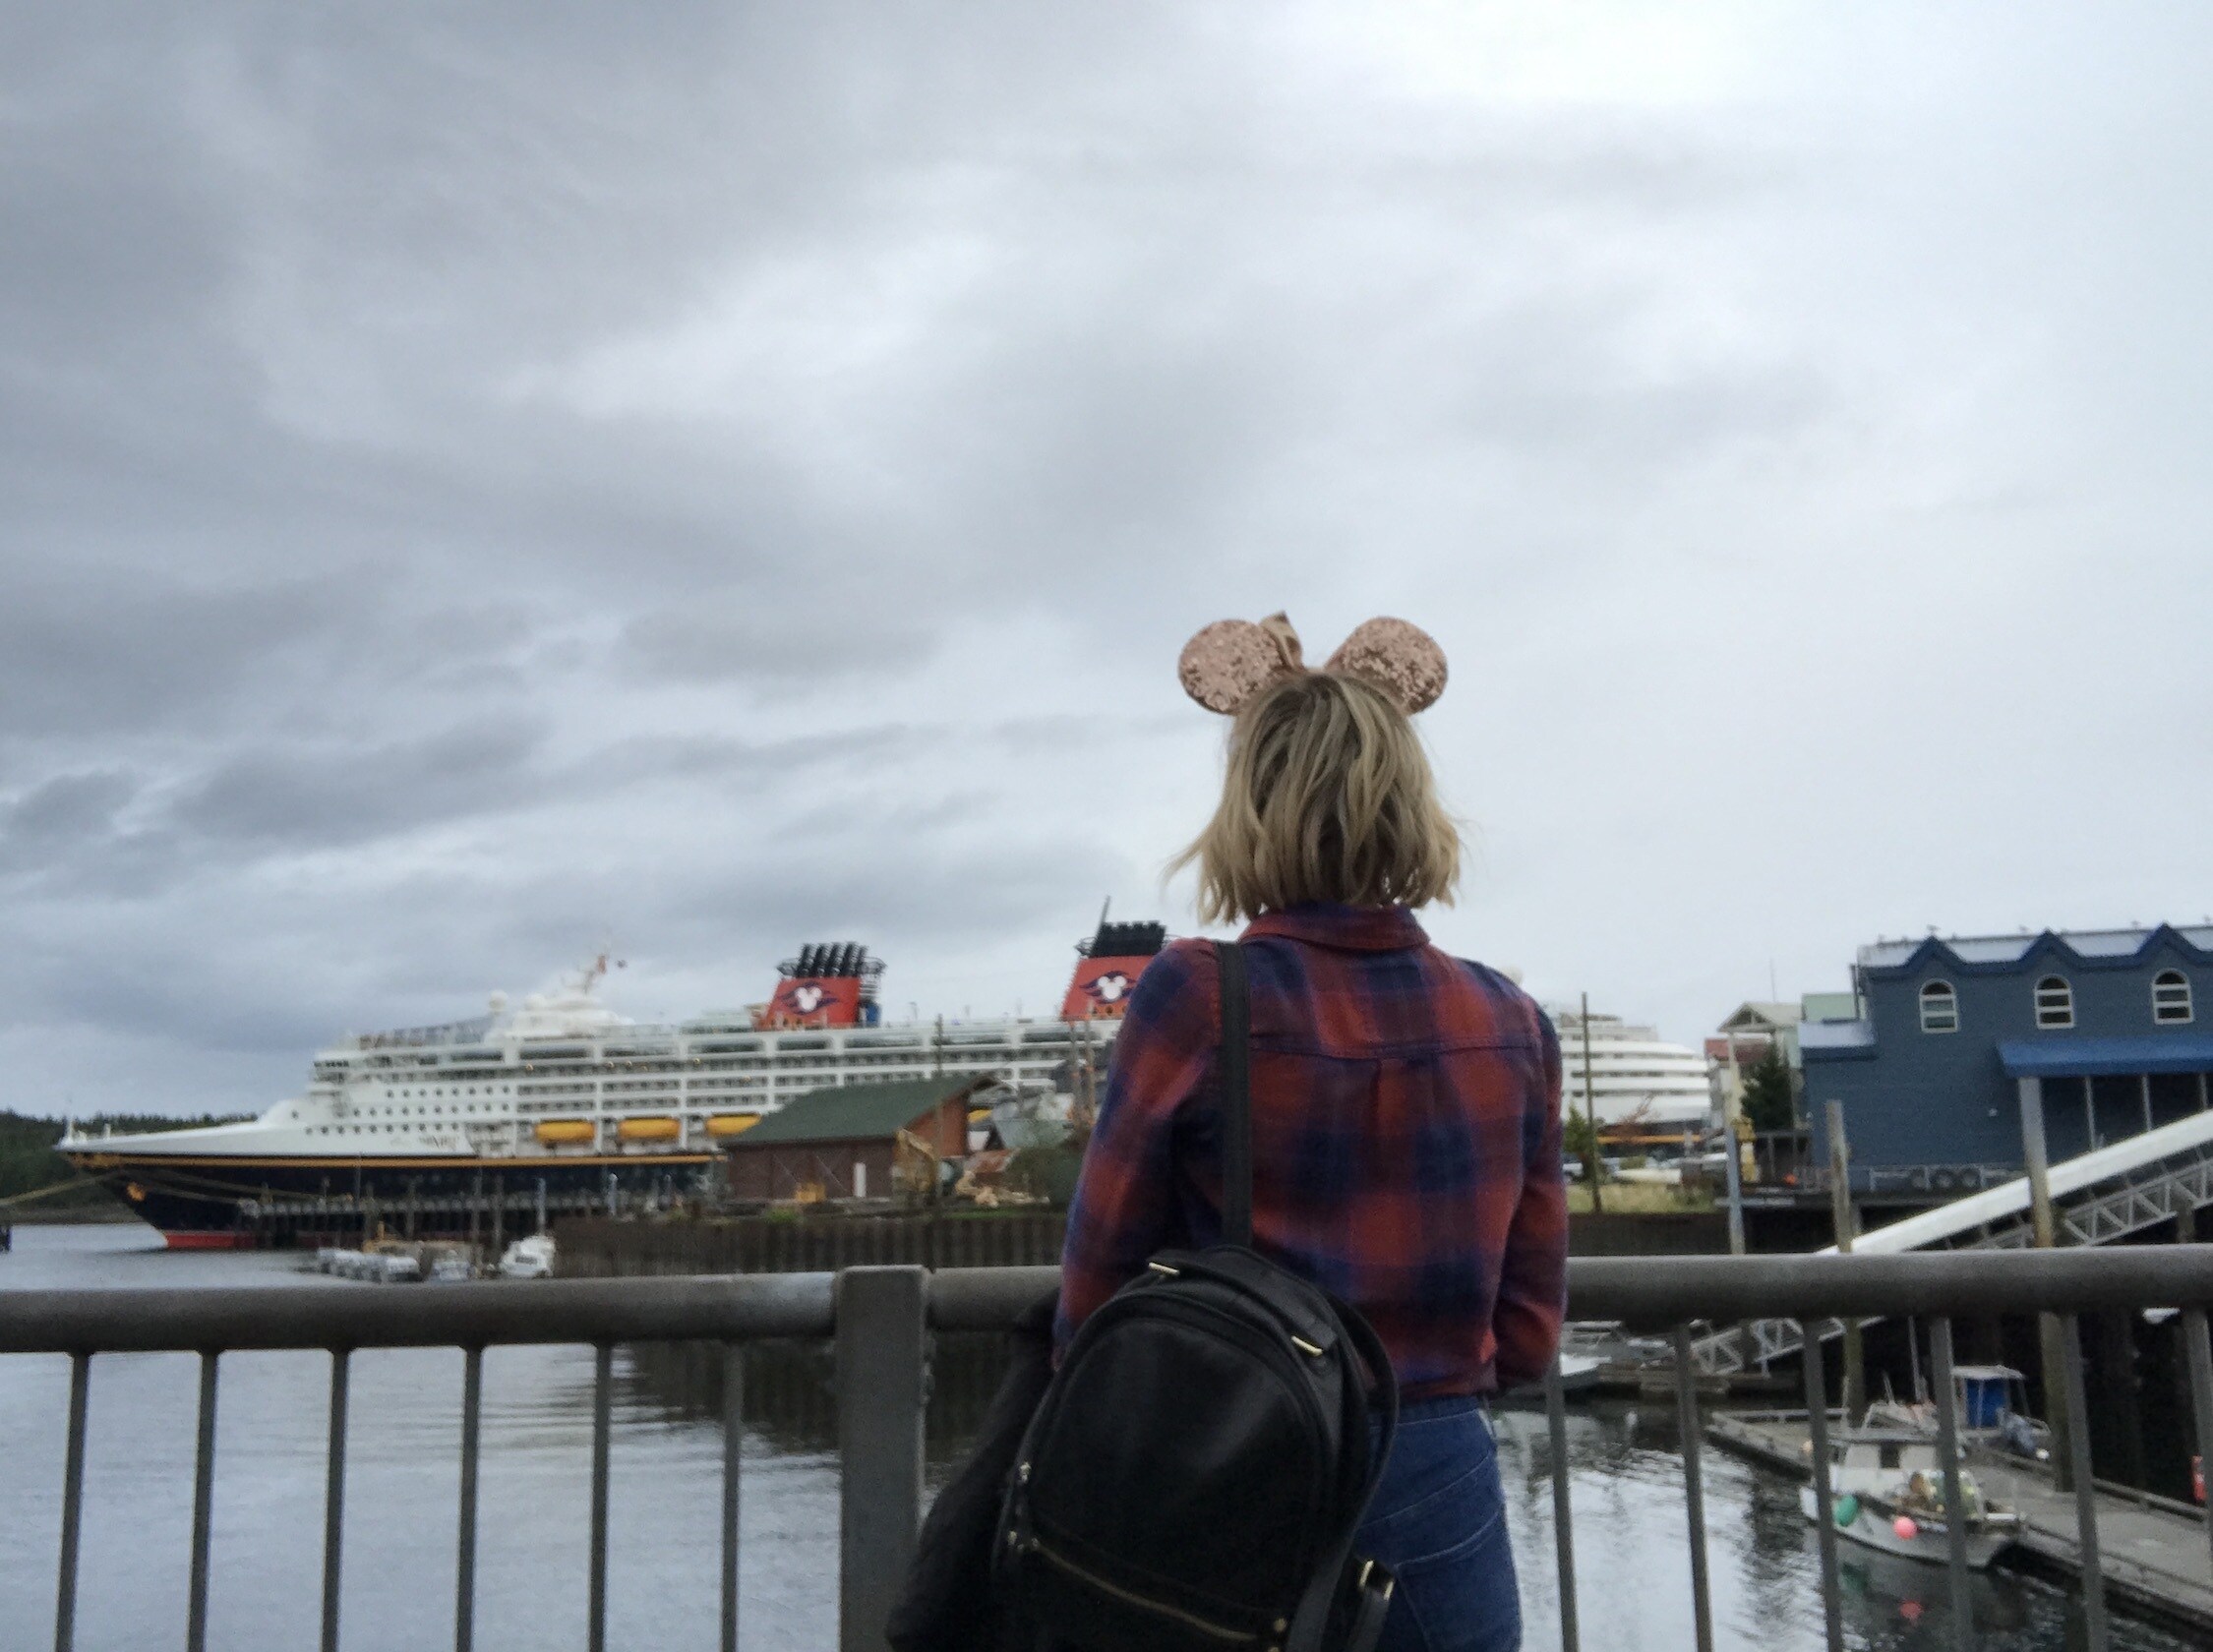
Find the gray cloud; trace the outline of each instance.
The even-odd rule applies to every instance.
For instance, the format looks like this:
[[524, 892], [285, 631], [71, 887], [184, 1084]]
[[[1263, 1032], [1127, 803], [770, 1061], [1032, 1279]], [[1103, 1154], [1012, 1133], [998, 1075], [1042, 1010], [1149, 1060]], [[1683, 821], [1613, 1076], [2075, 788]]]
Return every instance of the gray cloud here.
[[898, 1004], [1044, 1003], [1099, 901], [1190, 921], [1158, 868], [1203, 818], [1222, 729], [1181, 702], [1169, 662], [1198, 623], [1286, 606], [1320, 648], [1379, 611], [1428, 624], [1454, 659], [1454, 690], [1425, 721], [1448, 789], [1481, 833], [1475, 877], [1440, 935], [1691, 1036], [1745, 995], [1833, 982], [1870, 932], [2194, 913], [2186, 819], [2207, 805], [2206, 691], [2186, 671], [2207, 585], [2197, 232], [2212, 194], [2197, 18], [1863, 12], [1844, 18], [1376, 7], [678, 6], [644, 14], [541, 2], [325, 18], [240, 0], [117, 22], [86, 8], [18, 8], [0, 21], [0, 837], [2, 1101], [225, 1107], [289, 1087], [311, 1042], [342, 1027], [444, 1018], [619, 936], [636, 1008], [743, 1001], [799, 941], [836, 931], [884, 949]]
[[831, 608], [806, 623], [788, 604], [757, 601], [743, 593], [729, 592], [638, 617], [626, 626], [621, 649], [626, 665], [644, 676], [698, 682], [741, 681], [795, 693], [813, 683], [856, 676], [877, 677], [903, 675], [926, 662], [934, 644], [928, 628], [919, 621], [901, 625], [887, 618], [845, 618]]

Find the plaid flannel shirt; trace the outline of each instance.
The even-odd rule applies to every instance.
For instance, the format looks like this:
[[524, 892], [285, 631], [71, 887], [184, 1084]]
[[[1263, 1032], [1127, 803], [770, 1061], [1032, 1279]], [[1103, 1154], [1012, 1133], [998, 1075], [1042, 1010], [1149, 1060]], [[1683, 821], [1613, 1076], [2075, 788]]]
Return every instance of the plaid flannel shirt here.
[[[1362, 1311], [1390, 1352], [1403, 1393], [1412, 1397], [1481, 1393], [1539, 1378], [1555, 1352], [1564, 1307], [1567, 1239], [1557, 1035], [1536, 1003], [1500, 974], [1434, 949], [1409, 910], [1312, 905], [1264, 915], [1245, 930], [1251, 1017], [1255, 1248]], [[1115, 1041], [1106, 1089], [1068, 1217], [1057, 1338], [1062, 1348], [1076, 1328], [1160, 1250], [1219, 1242], [1222, 1181], [1219, 1124], [1220, 971], [1210, 944], [1187, 939], [1170, 945], [1142, 973]]]

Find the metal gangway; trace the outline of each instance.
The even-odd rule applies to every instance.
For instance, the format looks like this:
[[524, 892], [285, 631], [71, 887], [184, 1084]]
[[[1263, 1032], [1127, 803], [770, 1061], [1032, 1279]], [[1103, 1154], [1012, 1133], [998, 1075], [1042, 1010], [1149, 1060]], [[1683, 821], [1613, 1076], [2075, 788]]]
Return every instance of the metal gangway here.
[[[2111, 1243], [2213, 1202], [2213, 1110], [2192, 1115], [2055, 1164], [2047, 1174], [2059, 1245], [2093, 1246]], [[2028, 1248], [2032, 1237], [2030, 1182], [2026, 1175], [1905, 1218], [1853, 1239], [1854, 1255], [1894, 1255], [1923, 1250], [2000, 1250]], [[1739, 1372], [1799, 1351], [1810, 1333], [1822, 1341], [1844, 1333], [1843, 1321], [1762, 1320], [1707, 1331], [1693, 1340], [1693, 1355], [1702, 1372], [1717, 1375]], [[1834, 1254], [1834, 1245], [1815, 1254]]]

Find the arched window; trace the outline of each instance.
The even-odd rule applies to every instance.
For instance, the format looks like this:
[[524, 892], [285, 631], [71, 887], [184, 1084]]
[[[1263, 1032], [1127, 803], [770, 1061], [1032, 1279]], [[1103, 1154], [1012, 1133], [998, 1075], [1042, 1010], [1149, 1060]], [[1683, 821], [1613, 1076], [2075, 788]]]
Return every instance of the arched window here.
[[1920, 988], [1919, 1001], [1921, 1030], [1927, 1033], [1949, 1033], [1958, 1030], [1958, 1011], [1955, 990], [1949, 982], [1932, 979]]
[[2193, 1012], [2190, 983], [2183, 972], [2168, 970], [2156, 975], [2152, 984], [2152, 1007], [2155, 1024], [2186, 1024], [2193, 1020]]
[[2051, 975], [2038, 980], [2034, 994], [2036, 1025], [2041, 1029], [2065, 1029], [2074, 1026], [2074, 1018], [2071, 986], [2064, 977]]

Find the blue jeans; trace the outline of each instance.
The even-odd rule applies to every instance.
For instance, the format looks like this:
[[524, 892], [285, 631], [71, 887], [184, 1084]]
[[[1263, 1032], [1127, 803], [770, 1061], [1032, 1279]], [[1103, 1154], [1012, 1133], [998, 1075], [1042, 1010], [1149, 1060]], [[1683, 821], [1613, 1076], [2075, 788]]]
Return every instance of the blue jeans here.
[[1413, 1402], [1403, 1406], [1396, 1443], [1354, 1551], [1388, 1564], [1398, 1576], [1378, 1652], [1518, 1652], [1522, 1633], [1518, 1586], [1493, 1436], [1485, 1404], [1477, 1398], [1464, 1397]]

